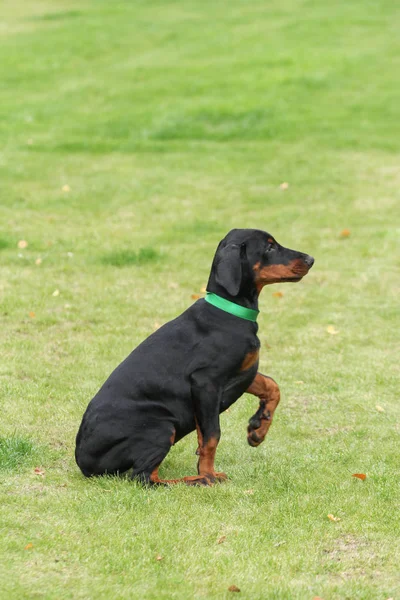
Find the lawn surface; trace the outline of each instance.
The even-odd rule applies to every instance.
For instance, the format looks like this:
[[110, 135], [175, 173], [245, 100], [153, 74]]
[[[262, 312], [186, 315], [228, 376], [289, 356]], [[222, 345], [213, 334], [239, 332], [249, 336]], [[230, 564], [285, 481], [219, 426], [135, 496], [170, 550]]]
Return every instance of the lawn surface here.
[[[1, 303], [0, 426], [0, 599], [230, 599], [229, 586], [241, 588], [236, 597], [251, 599], [400, 599], [399, 373], [400, 37], [400, 4], [391, 0], [344, 0], [196, 1], [14, 0], [0, 6], [0, 299]], [[279, 381], [283, 398], [267, 440], [256, 450], [246, 444], [246, 425], [256, 406], [255, 398], [245, 395], [222, 419], [222, 435], [216, 467], [229, 473], [229, 482], [210, 488], [144, 489], [124, 478], [83, 479], [73, 459], [74, 439], [85, 407], [110, 372], [145, 336], [189, 306], [204, 287], [216, 244], [232, 226], [268, 229], [283, 244], [315, 255], [315, 267], [303, 282], [265, 288], [260, 303], [261, 370]], [[163, 477], [195, 474], [195, 436], [191, 435], [173, 449], [160, 470]], [[365, 481], [352, 477], [353, 473], [366, 473]]]

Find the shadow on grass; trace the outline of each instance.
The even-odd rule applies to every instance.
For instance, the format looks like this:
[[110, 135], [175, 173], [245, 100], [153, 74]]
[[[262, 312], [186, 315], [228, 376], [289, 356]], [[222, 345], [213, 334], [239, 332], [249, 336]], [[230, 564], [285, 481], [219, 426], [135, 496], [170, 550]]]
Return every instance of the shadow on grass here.
[[10, 240], [6, 238], [0, 238], [0, 250], [3, 250], [9, 248], [13, 245], [11, 241], [12, 240]]
[[153, 248], [142, 248], [137, 251], [126, 249], [116, 250], [102, 256], [100, 260], [102, 264], [119, 267], [132, 266], [141, 266], [150, 263], [159, 262], [162, 258], [161, 254]]
[[70, 10], [68, 11], [63, 11], [51, 13], [45, 13], [41, 15], [37, 15], [29, 17], [26, 21], [55, 21], [74, 18], [80, 17], [86, 14], [82, 11]]

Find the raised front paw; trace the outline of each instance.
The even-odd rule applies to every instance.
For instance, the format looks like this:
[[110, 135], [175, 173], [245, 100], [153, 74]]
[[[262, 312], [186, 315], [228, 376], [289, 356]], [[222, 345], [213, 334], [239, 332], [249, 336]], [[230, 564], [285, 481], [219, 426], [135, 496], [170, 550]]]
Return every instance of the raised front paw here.
[[268, 431], [270, 424], [270, 414], [268, 410], [264, 413], [260, 414], [260, 410], [249, 420], [249, 424], [247, 430], [247, 440], [250, 446], [256, 447], [263, 442]]

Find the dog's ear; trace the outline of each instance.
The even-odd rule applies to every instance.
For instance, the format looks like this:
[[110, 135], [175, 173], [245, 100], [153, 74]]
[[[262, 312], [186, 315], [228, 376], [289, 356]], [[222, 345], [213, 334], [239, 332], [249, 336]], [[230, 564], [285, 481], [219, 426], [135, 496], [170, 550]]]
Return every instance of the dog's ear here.
[[215, 272], [215, 279], [218, 284], [225, 288], [228, 293], [232, 296], [237, 296], [240, 289], [242, 278], [241, 246], [234, 244], [228, 244], [223, 248], [218, 250]]

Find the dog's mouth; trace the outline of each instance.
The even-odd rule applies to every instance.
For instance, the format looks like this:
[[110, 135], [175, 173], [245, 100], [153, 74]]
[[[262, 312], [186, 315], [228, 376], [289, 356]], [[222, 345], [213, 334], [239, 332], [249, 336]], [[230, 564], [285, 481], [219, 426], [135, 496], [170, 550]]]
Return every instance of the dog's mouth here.
[[302, 276], [298, 276], [288, 277], [281, 280], [283, 282], [296, 282], [300, 281], [303, 277], [305, 275], [300, 275]]
[[305, 255], [305, 257], [297, 257], [288, 264], [276, 264], [266, 265], [260, 268], [259, 262], [253, 268], [256, 275], [255, 280], [259, 290], [265, 285], [276, 283], [291, 282], [298, 282], [308, 273], [314, 262], [314, 260], [311, 256]]
[[297, 282], [301, 280], [309, 271], [312, 267], [314, 263], [314, 258], [307, 255], [307, 257], [299, 263], [297, 260], [292, 271], [292, 276], [286, 277], [281, 281], [288, 282]]

